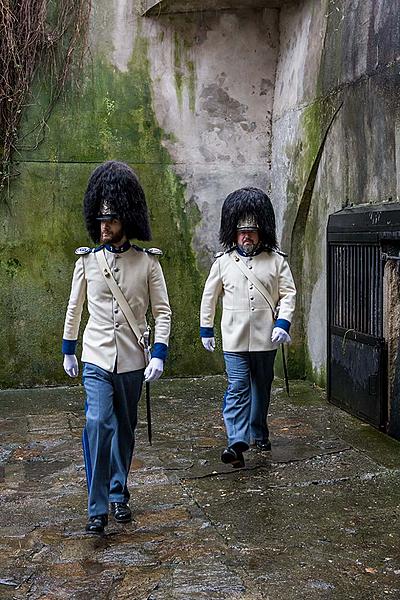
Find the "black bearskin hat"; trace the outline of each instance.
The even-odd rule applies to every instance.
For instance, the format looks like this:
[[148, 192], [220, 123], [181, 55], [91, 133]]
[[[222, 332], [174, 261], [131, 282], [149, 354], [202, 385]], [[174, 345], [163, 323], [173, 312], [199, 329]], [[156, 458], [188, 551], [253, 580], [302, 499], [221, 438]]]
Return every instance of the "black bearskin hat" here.
[[98, 243], [100, 239], [100, 222], [99, 218], [102, 205], [106, 205], [123, 224], [124, 232], [128, 239], [135, 239], [143, 241], [151, 240], [151, 232], [146, 201], [144, 192], [135, 173], [127, 164], [116, 161], [107, 161], [96, 168], [90, 176], [87, 188], [84, 197], [84, 215], [87, 231], [94, 242]]
[[261, 189], [249, 187], [239, 189], [233, 192], [226, 197], [222, 207], [219, 239], [222, 244], [227, 250], [236, 244], [237, 232], [237, 228], [240, 221], [246, 219], [257, 222], [260, 240], [265, 246], [271, 249], [276, 249], [278, 246], [276, 237], [275, 218], [273, 207], [269, 198]]

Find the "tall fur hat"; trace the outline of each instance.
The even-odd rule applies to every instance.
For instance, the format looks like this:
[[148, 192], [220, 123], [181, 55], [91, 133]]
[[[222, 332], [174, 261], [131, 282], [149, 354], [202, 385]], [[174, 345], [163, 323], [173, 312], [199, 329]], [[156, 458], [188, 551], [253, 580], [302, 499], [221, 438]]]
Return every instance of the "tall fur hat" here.
[[272, 204], [268, 196], [261, 190], [257, 188], [248, 187], [236, 190], [227, 196], [222, 207], [219, 239], [222, 245], [227, 249], [233, 246], [236, 242], [237, 230], [244, 222], [255, 223], [262, 243], [269, 248], [274, 249], [278, 247], [276, 236], [275, 216]]
[[145, 194], [135, 173], [127, 164], [116, 161], [107, 161], [96, 168], [90, 176], [87, 188], [84, 197], [84, 215], [87, 231], [94, 242], [98, 243], [100, 239], [100, 223], [105, 207], [111, 216], [117, 217], [123, 224], [124, 232], [128, 239], [135, 239], [143, 241], [151, 240], [151, 232]]

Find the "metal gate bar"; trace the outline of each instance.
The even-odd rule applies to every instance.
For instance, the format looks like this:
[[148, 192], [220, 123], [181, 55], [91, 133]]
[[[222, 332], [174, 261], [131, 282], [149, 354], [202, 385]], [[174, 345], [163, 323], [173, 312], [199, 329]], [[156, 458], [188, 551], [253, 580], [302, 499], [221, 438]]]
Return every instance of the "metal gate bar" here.
[[379, 246], [356, 243], [335, 243], [330, 244], [330, 277], [331, 287], [330, 294], [331, 316], [331, 326], [338, 327], [348, 330], [352, 330], [379, 338], [382, 338], [383, 326], [382, 312], [383, 308], [383, 270]]

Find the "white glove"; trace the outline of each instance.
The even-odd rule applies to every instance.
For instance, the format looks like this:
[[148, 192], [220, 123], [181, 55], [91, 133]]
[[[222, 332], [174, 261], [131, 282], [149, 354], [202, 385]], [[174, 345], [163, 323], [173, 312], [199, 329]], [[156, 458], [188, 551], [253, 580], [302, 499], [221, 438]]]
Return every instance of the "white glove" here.
[[204, 347], [207, 351], [212, 352], [215, 350], [215, 338], [213, 337], [202, 337], [201, 339]]
[[150, 361], [144, 372], [144, 377], [146, 382], [154, 381], [158, 379], [161, 375], [164, 367], [164, 363], [162, 359], [154, 357]]
[[285, 343], [289, 343], [291, 342], [291, 338], [289, 334], [283, 329], [279, 327], [275, 327], [272, 332], [271, 341], [278, 344]]
[[78, 375], [79, 370], [78, 363], [77, 359], [75, 355], [70, 355], [66, 354], [65, 356], [64, 354], [63, 366], [65, 371], [69, 377], [77, 377]]

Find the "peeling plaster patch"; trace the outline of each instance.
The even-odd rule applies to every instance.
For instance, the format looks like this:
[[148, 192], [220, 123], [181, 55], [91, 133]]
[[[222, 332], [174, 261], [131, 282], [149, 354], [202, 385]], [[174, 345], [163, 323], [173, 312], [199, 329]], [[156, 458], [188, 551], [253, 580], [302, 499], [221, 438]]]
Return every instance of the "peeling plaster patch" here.
[[231, 97], [230, 97], [228, 93], [217, 84], [211, 84], [204, 87], [199, 97], [203, 99], [202, 108], [207, 111], [210, 117], [228, 119], [235, 122], [240, 122], [244, 117], [249, 107], [243, 104]]
[[272, 92], [273, 93], [274, 88], [274, 84], [272, 80], [262, 78], [261, 80], [260, 91], [260, 96], [267, 95], [267, 94]]
[[254, 121], [250, 123], [244, 122], [240, 123], [241, 128], [245, 131], [250, 132], [254, 132], [257, 127], [256, 121], [255, 123]]
[[203, 145], [200, 149], [200, 151], [206, 162], [211, 162], [215, 161], [215, 155], [208, 149], [204, 146]]
[[132, 9], [132, 2], [129, 0], [114, 0], [115, 17], [114, 26], [112, 33], [112, 38], [114, 49], [112, 56], [112, 63], [122, 72], [127, 72], [130, 59], [131, 59], [134, 43], [135, 24]]

